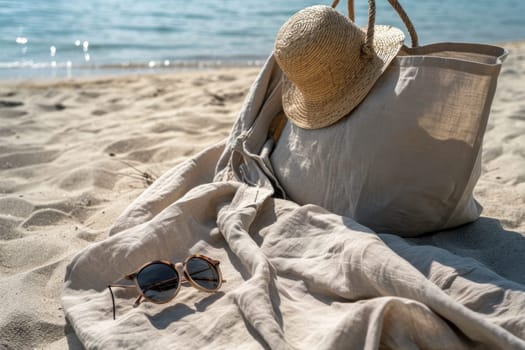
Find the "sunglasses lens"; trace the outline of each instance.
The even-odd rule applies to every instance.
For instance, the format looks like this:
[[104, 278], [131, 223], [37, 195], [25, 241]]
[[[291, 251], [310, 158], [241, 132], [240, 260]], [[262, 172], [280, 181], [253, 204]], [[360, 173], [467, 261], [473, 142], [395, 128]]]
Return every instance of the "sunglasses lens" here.
[[193, 257], [188, 260], [186, 266], [186, 271], [191, 279], [197, 284], [201, 287], [210, 290], [217, 290], [220, 284], [219, 275], [217, 267], [212, 264], [206, 260], [198, 257]]
[[147, 266], [140, 271], [136, 278], [139, 286], [141, 289], [144, 296], [154, 302], [165, 302], [174, 297], [179, 285], [179, 275], [175, 269], [168, 265], [160, 263], [154, 263]]

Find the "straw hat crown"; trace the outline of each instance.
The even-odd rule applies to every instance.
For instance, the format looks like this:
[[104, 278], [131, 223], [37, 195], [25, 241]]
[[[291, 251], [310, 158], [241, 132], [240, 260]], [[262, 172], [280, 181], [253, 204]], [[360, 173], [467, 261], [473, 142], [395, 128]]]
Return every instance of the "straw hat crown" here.
[[365, 48], [366, 32], [333, 8], [319, 5], [306, 8], [293, 15], [280, 29], [275, 42], [274, 55], [283, 73], [283, 108], [288, 118], [298, 126], [309, 129], [315, 129], [325, 127], [334, 123], [346, 115], [362, 101], [391, 61], [398, 53], [403, 43], [404, 35], [401, 30], [387, 26], [375, 26], [373, 44]]

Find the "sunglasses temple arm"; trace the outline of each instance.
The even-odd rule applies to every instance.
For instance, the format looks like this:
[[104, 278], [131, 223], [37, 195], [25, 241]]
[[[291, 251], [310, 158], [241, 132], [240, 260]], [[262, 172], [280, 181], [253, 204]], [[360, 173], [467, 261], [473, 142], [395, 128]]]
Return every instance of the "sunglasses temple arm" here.
[[112, 301], [113, 309], [112, 307], [113, 313], [113, 320], [115, 320], [116, 309], [115, 304], [114, 295], [113, 293], [110, 285], [108, 285], [108, 288], [110, 292]]
[[128, 288], [136, 288], [135, 286], [131, 285], [120, 285], [114, 284], [112, 285], [108, 285], [108, 288], [110, 292], [112, 300], [113, 308], [113, 320], [115, 320], [116, 310], [114, 295], [112, 291], [111, 287]]

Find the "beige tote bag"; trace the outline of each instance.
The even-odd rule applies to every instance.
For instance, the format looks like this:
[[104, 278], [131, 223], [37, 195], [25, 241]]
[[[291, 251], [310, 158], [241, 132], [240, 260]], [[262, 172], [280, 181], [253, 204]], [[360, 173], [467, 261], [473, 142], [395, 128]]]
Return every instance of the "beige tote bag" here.
[[[288, 121], [271, 156], [271, 161], [275, 174], [287, 197], [301, 204], [314, 203], [339, 214], [350, 217], [376, 231], [412, 236], [465, 224], [478, 218], [482, 209], [471, 194], [480, 174], [482, 141], [501, 65], [508, 52], [503, 48], [489, 45], [452, 43], [441, 43], [417, 47], [417, 36], [408, 20], [413, 47], [404, 47], [362, 103], [341, 121], [327, 128], [312, 130], [301, 129]], [[397, 1], [388, 0], [395, 7], [399, 7]], [[353, 14], [353, 4], [349, 2], [349, 12]]]

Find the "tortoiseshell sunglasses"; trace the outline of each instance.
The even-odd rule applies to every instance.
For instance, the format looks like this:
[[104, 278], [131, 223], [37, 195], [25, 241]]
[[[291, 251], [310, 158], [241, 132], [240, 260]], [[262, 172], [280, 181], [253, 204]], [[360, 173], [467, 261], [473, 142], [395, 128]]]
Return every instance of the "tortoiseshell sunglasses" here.
[[[113, 304], [113, 319], [115, 319], [116, 308], [114, 296], [111, 287], [131, 288], [135, 288], [139, 291], [139, 295], [135, 301], [134, 306], [138, 306], [143, 299], [159, 304], [166, 303], [173, 299], [178, 293], [182, 283], [189, 282], [193, 287], [206, 292], [213, 293], [218, 291], [225, 280], [222, 279], [222, 275], [219, 265], [220, 262], [203, 255], [195, 254], [187, 257], [183, 263], [179, 263], [173, 264], [172, 262], [161, 260], [154, 261], [147, 263], [141, 267], [135, 272], [124, 276], [125, 279], [134, 281], [135, 285], [112, 284], [107, 286], [110, 291]], [[181, 266], [183, 274], [182, 279], [179, 271]]]

